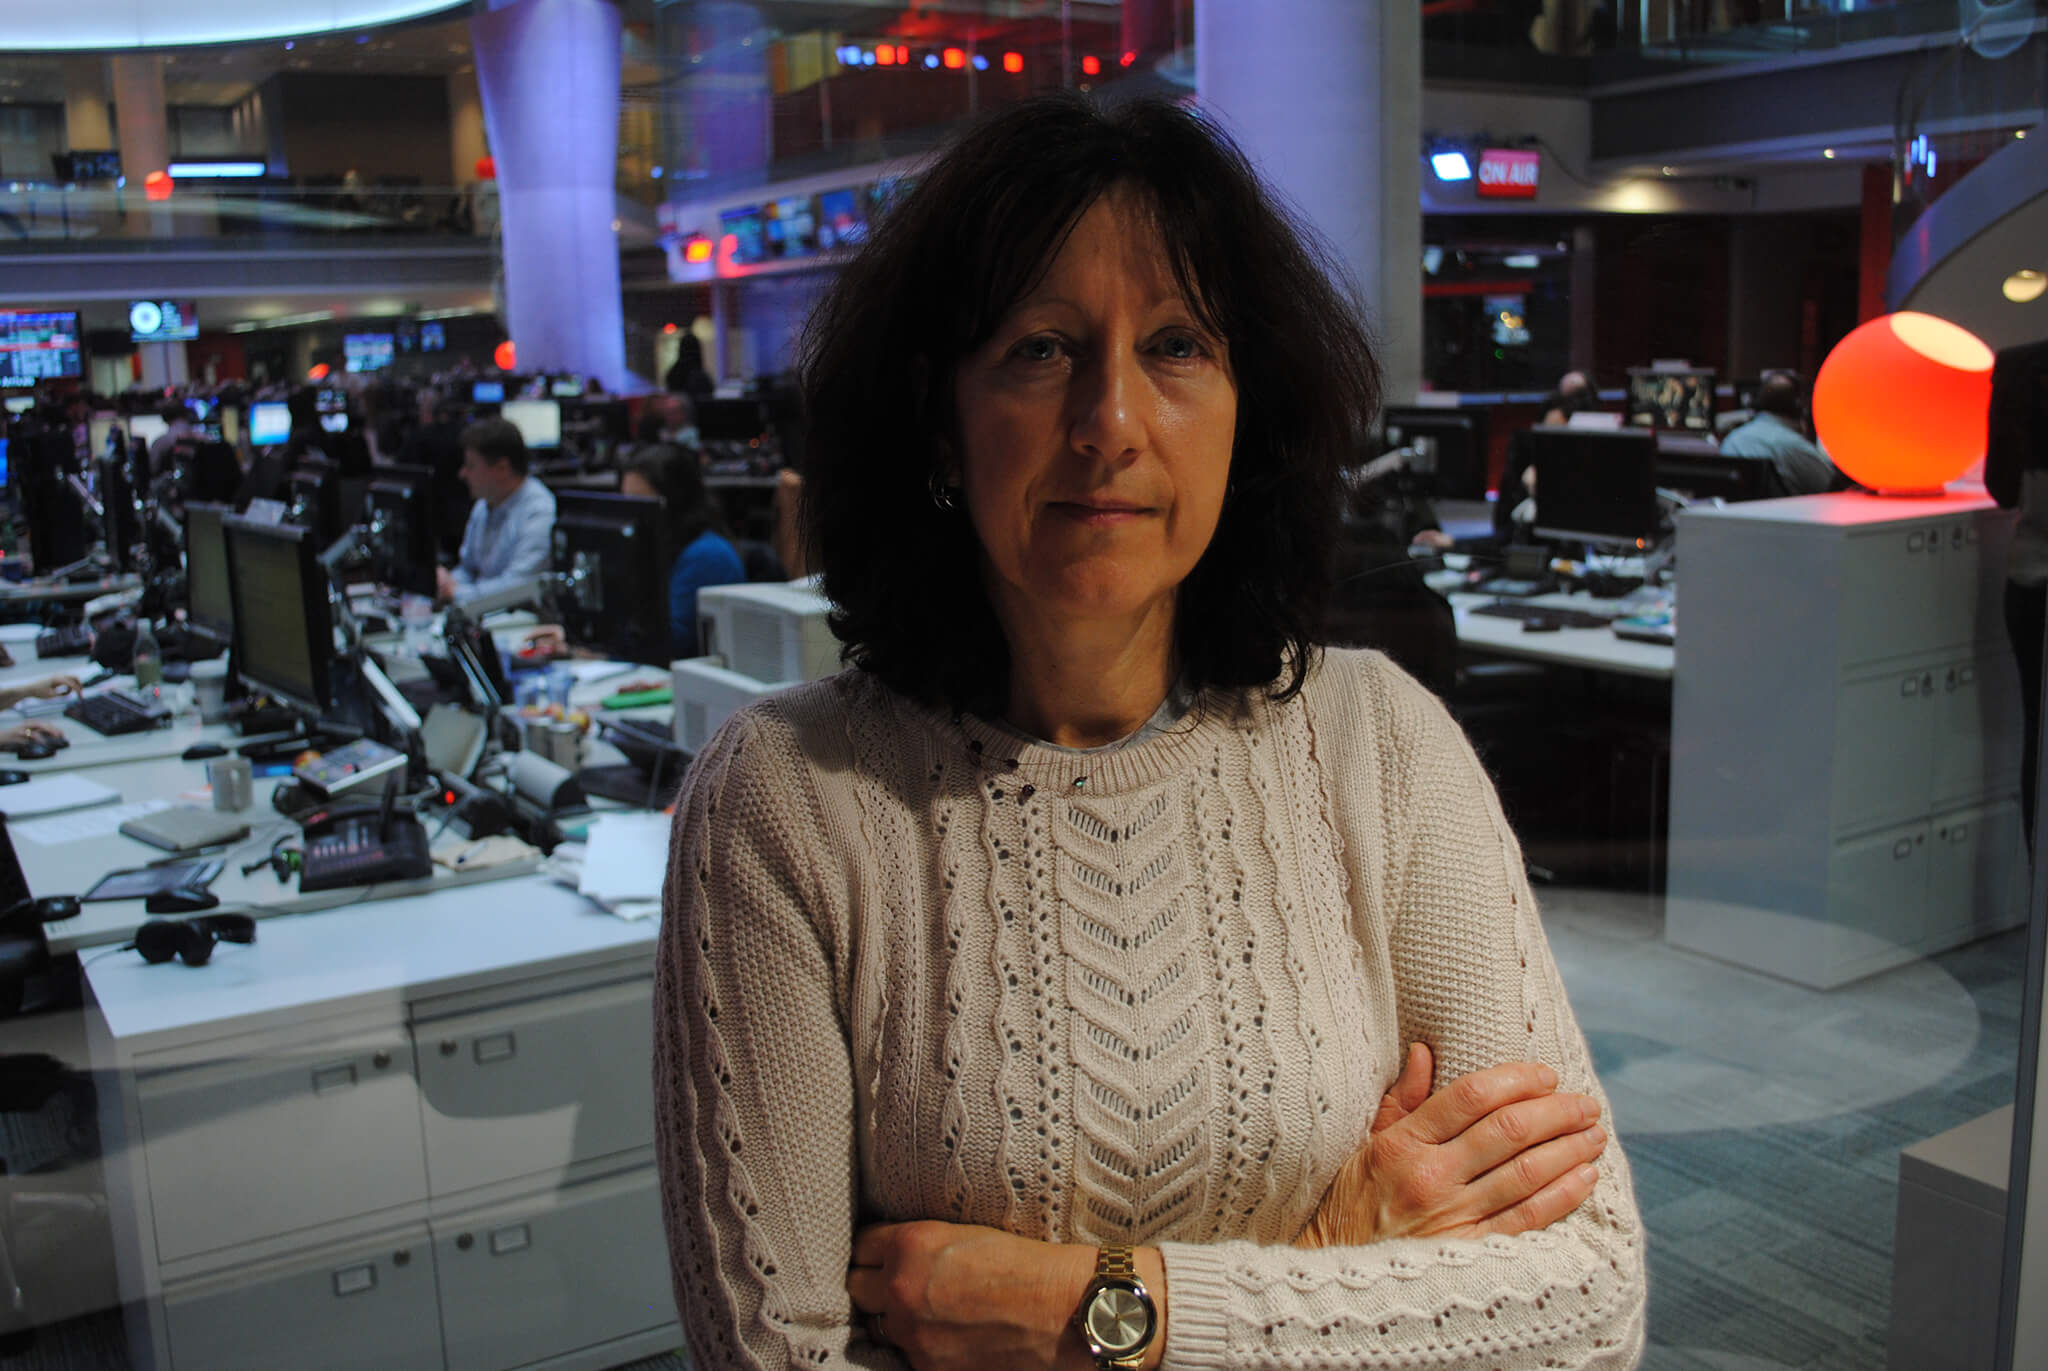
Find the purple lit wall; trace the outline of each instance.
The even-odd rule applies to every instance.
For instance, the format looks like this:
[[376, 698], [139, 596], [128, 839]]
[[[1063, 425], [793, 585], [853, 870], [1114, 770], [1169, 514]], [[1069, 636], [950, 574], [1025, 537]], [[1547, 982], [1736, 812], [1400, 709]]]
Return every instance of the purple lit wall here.
[[508, 330], [516, 346], [520, 371], [561, 371], [596, 377], [614, 391], [637, 389], [626, 372], [614, 192], [621, 57], [621, 14], [611, 0], [515, 0], [472, 18], [470, 27], [485, 120], [498, 177]]

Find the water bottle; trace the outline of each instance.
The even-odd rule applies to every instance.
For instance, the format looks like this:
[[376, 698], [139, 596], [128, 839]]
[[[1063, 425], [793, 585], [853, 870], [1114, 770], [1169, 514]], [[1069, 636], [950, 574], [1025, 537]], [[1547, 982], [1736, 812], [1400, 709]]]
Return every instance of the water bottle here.
[[133, 654], [133, 670], [138, 690], [155, 691], [161, 686], [163, 678], [161, 649], [150, 618], [138, 618]]

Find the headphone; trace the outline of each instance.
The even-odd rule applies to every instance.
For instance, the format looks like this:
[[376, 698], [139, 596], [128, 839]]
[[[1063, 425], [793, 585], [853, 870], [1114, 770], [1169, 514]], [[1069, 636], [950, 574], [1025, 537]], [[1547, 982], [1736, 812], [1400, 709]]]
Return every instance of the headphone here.
[[135, 940], [121, 950], [137, 950], [146, 962], [153, 964], [166, 963], [176, 956], [192, 967], [206, 965], [218, 940], [251, 945], [255, 940], [255, 919], [247, 914], [218, 914], [189, 919], [169, 919], [147, 923], [136, 929]]

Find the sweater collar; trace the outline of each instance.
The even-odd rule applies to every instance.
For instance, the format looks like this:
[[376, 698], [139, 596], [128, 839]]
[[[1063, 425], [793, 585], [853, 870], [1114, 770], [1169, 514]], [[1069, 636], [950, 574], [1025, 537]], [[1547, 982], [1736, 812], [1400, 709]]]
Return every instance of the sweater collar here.
[[975, 766], [994, 782], [1007, 775], [1042, 792], [1076, 796], [1126, 793], [1174, 776], [1186, 775], [1209, 755], [1218, 740], [1248, 721], [1250, 704], [1231, 692], [1208, 690], [1198, 695], [1185, 715], [1169, 728], [1134, 744], [1101, 753], [1077, 754], [1025, 739], [976, 715], [912, 704], [937, 735], [942, 749]]

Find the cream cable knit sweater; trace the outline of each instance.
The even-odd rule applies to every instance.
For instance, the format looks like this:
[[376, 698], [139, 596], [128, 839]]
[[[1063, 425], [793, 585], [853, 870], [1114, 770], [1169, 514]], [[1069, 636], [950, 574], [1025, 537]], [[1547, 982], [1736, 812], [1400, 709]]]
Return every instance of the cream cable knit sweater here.
[[1511, 1059], [1547, 1061], [1568, 1090], [1600, 1094], [1496, 798], [1462, 735], [1434, 698], [1377, 654], [1331, 650], [1293, 702], [1208, 696], [1170, 733], [1101, 757], [1068, 756], [919, 706], [852, 671], [749, 708], [723, 728], [690, 772], [674, 828], [656, 991], [657, 1137], [678, 1304], [699, 1367], [901, 1366], [895, 1351], [869, 1343], [843, 1289], [853, 1231], [867, 1222], [929, 1218], [984, 1224], [1047, 1241], [1156, 1243], [1164, 1253], [1170, 1302], [1165, 1367], [1628, 1368], [1644, 1345], [1643, 1237], [1625, 1159], [1610, 1141], [1594, 1196], [1550, 1230], [1491, 1240], [1400, 1239], [1320, 1252], [1289, 1247], [1361, 1140], [1415, 1038], [1433, 1045], [1438, 1082]]

